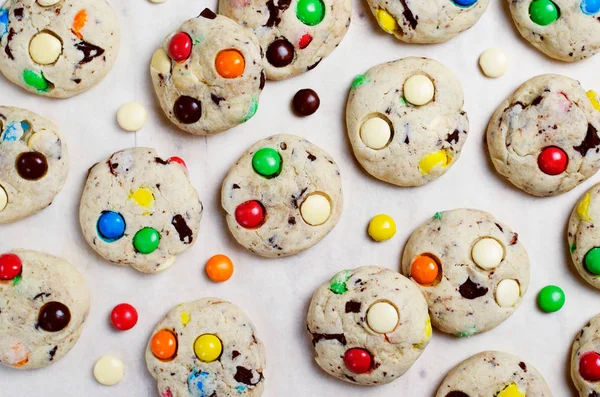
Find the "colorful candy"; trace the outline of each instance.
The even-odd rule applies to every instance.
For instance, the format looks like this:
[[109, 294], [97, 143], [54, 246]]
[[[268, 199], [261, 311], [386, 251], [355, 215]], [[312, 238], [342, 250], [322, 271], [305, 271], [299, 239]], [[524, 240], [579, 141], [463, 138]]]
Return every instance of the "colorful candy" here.
[[158, 248], [160, 241], [160, 235], [158, 231], [153, 228], [149, 227], [145, 227], [138, 231], [135, 235], [133, 239], [133, 244], [137, 252], [144, 254], [149, 254], [153, 252]]
[[252, 200], [238, 205], [235, 211], [235, 218], [238, 224], [245, 228], [256, 228], [262, 224], [265, 216], [265, 212], [264, 208], [261, 203], [255, 200]]
[[368, 309], [367, 316], [367, 323], [371, 329], [377, 333], [384, 334], [393, 332], [397, 327], [399, 320], [399, 314], [396, 308], [391, 304], [387, 302], [377, 302]]
[[116, 212], [110, 211], [105, 211], [100, 215], [97, 225], [98, 233], [104, 240], [108, 240], [110, 242], [115, 241], [121, 238], [124, 234], [126, 226], [125, 221], [122, 215]]
[[187, 169], [187, 166], [185, 162], [182, 158], [175, 156], [173, 156], [169, 158], [170, 163], [171, 162], [174, 162], [179, 164], [183, 166], [183, 167]]
[[294, 59], [294, 48], [292, 44], [284, 38], [280, 38], [272, 42], [267, 49], [266, 53], [266, 57], [268, 62], [275, 67], [279, 68], [284, 67], [292, 63]]
[[600, 12], [600, 0], [582, 0], [580, 5], [582, 12], [588, 15], [594, 15]]
[[537, 301], [539, 306], [543, 311], [548, 313], [555, 312], [559, 310], [564, 306], [565, 300], [565, 295], [563, 290], [557, 286], [552, 285], [548, 285], [539, 292]]
[[23, 72], [23, 80], [26, 84], [40, 92], [46, 92], [50, 89], [50, 84], [44, 76], [43, 72], [39, 71], [39, 72], [29, 69], [25, 69]]
[[80, 39], [83, 40], [83, 34], [82, 36], [81, 31], [85, 26], [86, 24], [88, 19], [88, 15], [85, 9], [83, 9], [78, 11], [74, 18], [72, 27], [71, 29], [72, 33]]
[[136, 102], [130, 102], [125, 104], [120, 107], [117, 113], [117, 120], [120, 127], [126, 131], [133, 132], [138, 131], [143, 128], [146, 123], [148, 118], [148, 114], [144, 106]]
[[205, 334], [200, 336], [195, 340], [194, 345], [194, 351], [198, 359], [204, 362], [208, 363], [212, 362], [216, 360], [221, 356], [223, 348], [221, 340], [215, 335], [211, 334]]
[[16, 254], [6, 254], [0, 255], [0, 280], [11, 280], [21, 274], [22, 268], [22, 261]]
[[446, 150], [443, 149], [426, 155], [419, 161], [419, 168], [421, 173], [425, 175], [430, 173], [433, 169], [437, 167], [446, 168], [452, 163], [452, 159], [449, 155]]
[[0, 185], [0, 212], [4, 210], [7, 207], [8, 203], [8, 195], [6, 191], [2, 185]]
[[58, 3], [63, 0], [37, 0], [37, 2], [40, 6], [47, 7], [52, 6]]
[[[588, 98], [589, 99], [593, 106], [595, 110], [600, 111], [600, 100], [597, 93], [592, 90], [590, 90], [586, 92], [587, 99]], [[600, 5], [600, 0], [598, 0], [598, 1]]]
[[589, 250], [586, 254], [584, 258], [584, 263], [587, 270], [591, 273], [595, 275], [600, 275], [600, 247], [596, 247]]
[[537, 24], [541, 26], [545, 26], [549, 25], [554, 22], [559, 18], [560, 14], [559, 8], [553, 1], [549, 0], [533, 0], [530, 5], [529, 10], [529, 14], [532, 21]]
[[151, 343], [151, 350], [154, 356], [162, 360], [168, 360], [172, 359], [176, 355], [177, 347], [177, 340], [175, 335], [171, 331], [165, 330], [161, 330], [155, 334], [152, 338]]
[[37, 180], [45, 176], [48, 170], [48, 165], [46, 157], [41, 152], [24, 152], [17, 157], [16, 164], [16, 168], [19, 175], [24, 179], [32, 181]]
[[171, 60], [166, 52], [161, 48], [160, 48], [154, 52], [151, 62], [151, 67], [155, 69], [159, 73], [165, 75], [171, 73], [172, 63], [171, 65]]
[[513, 307], [517, 302], [520, 297], [521, 292], [519, 283], [515, 280], [511, 279], [504, 279], [498, 284], [496, 288], [495, 297], [496, 301], [500, 307]]
[[218, 54], [215, 61], [215, 67], [217, 72], [221, 77], [229, 79], [240, 77], [243, 73], [245, 69], [245, 61], [243, 56], [238, 50], [232, 49], [228, 49], [220, 52]]
[[179, 32], [172, 37], [169, 43], [168, 49], [170, 57], [177, 62], [181, 62], [184, 61], [190, 57], [192, 49], [192, 39], [187, 33], [183, 32]]
[[423, 254], [416, 257], [413, 262], [411, 266], [410, 275], [416, 282], [422, 285], [430, 285], [434, 283], [438, 277], [439, 272], [439, 268], [438, 263], [430, 254]]
[[344, 270], [334, 275], [330, 281], [330, 288], [329, 286], [330, 291], [337, 295], [343, 294], [348, 291], [346, 284], [352, 274], [352, 270]]
[[415, 75], [409, 78], [405, 81], [403, 89], [404, 93], [404, 98], [410, 103], [417, 106], [425, 105], [433, 100], [435, 92], [435, 88], [433, 83], [428, 76], [418, 74], [420, 75]]
[[344, 355], [344, 363], [347, 369], [352, 372], [356, 374], [362, 374], [367, 372], [372, 369], [372, 359], [371, 355], [367, 350], [359, 348], [353, 348], [346, 351]]
[[466, 8], [471, 6], [475, 4], [479, 0], [453, 0], [454, 3], [458, 6]]
[[222, 282], [226, 281], [230, 279], [232, 275], [234, 270], [234, 266], [230, 258], [225, 255], [220, 254], [214, 256], [210, 258], [206, 264], [205, 269], [207, 274], [212, 281], [218, 282]]
[[124, 364], [120, 359], [110, 356], [104, 356], [97, 360], [94, 366], [93, 371], [94, 376], [98, 383], [107, 386], [111, 386], [120, 382], [124, 376]]
[[387, 146], [391, 140], [392, 134], [390, 123], [380, 117], [371, 117], [362, 124], [360, 132], [360, 136], [365, 145], [371, 149], [378, 150]]
[[515, 383], [511, 383], [496, 394], [495, 397], [526, 397], [526, 395], [520, 391], [518, 387]]
[[148, 187], [141, 187], [130, 193], [129, 198], [136, 202], [136, 204], [142, 207], [147, 208], [151, 208], [154, 204], [154, 195], [152, 189]]
[[252, 164], [254, 171], [261, 175], [265, 177], [270, 178], [277, 176], [281, 172], [282, 162], [281, 155], [273, 148], [266, 147], [262, 148], [255, 153], [252, 158]]
[[578, 216], [582, 221], [590, 222], [593, 220], [592, 219], [589, 214], [589, 208], [591, 201], [591, 195], [588, 193], [586, 193], [583, 199], [578, 203], [576, 208], [576, 212]]
[[557, 147], [552, 146], [544, 149], [542, 151], [538, 157], [538, 165], [541, 171], [547, 174], [552, 176], [561, 174], [566, 170], [568, 163], [568, 157], [565, 151]]
[[71, 313], [67, 306], [59, 302], [53, 301], [45, 304], [40, 310], [38, 317], [38, 324], [41, 329], [48, 332], [57, 332], [62, 330], [67, 327], [71, 319]]
[[316, 193], [309, 195], [301, 205], [300, 208], [300, 212], [303, 219], [306, 223], [312, 226], [318, 226], [324, 224], [329, 218], [331, 214], [331, 202], [322, 192], [316, 192]]
[[492, 48], [483, 52], [479, 59], [479, 64], [484, 74], [488, 77], [493, 78], [497, 78], [505, 74], [509, 66], [509, 59], [507, 54], [502, 50], [498, 48]]
[[378, 9], [376, 12], [376, 19], [381, 29], [388, 33], [392, 34], [393, 32], [397, 30], [398, 26], [397, 20], [387, 11], [383, 9]]
[[492, 269], [500, 265], [504, 257], [504, 247], [495, 239], [487, 236], [486, 238], [480, 239], [473, 247], [471, 252], [472, 258], [476, 265], [483, 269], [488, 270]]
[[325, 5], [322, 0], [299, 0], [297, 4], [296, 11], [297, 18], [306, 25], [310, 26], [314, 26], [320, 23], [324, 19], [325, 15]]
[[40, 32], [33, 37], [29, 45], [29, 53], [33, 61], [41, 65], [49, 65], [55, 63], [58, 59], [63, 51], [62, 46], [62, 42], [55, 36], [46, 32]]
[[110, 317], [111, 322], [114, 327], [119, 330], [123, 331], [128, 330], [132, 328], [137, 324], [138, 318], [138, 314], [136, 309], [132, 305], [125, 303], [121, 303], [113, 308]]
[[200, 101], [192, 97], [186, 96], [181, 96], [174, 102], [174, 113], [177, 118], [181, 123], [186, 124], [192, 124], [196, 122], [201, 118], [202, 114], [202, 106]]
[[385, 241], [391, 239], [395, 235], [396, 231], [396, 225], [394, 219], [388, 215], [384, 214], [379, 214], [372, 218], [369, 224], [368, 229], [368, 233], [374, 241], [380, 242]]
[[298, 45], [300, 49], [304, 49], [305, 48], [311, 43], [313, 39], [311, 35], [307, 33], [303, 35], [302, 35], [299, 41], [299, 43]]
[[600, 355], [595, 352], [588, 352], [583, 354], [580, 358], [579, 363], [579, 372], [583, 379], [589, 382], [596, 382], [600, 380]]
[[297, 114], [302, 116], [306, 116], [314, 114], [318, 109], [320, 105], [320, 99], [318, 95], [314, 90], [310, 89], [301, 89], [294, 95], [293, 100], [293, 106]]

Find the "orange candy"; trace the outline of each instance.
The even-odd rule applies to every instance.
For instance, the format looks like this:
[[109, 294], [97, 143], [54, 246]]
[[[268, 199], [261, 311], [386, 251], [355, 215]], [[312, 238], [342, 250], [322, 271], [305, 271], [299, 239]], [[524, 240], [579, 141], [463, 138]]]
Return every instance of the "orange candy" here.
[[412, 262], [410, 274], [413, 279], [420, 284], [424, 285], [428, 285], [434, 283], [438, 275], [438, 265], [436, 261], [431, 257], [426, 255], [420, 255]]
[[230, 79], [239, 77], [243, 74], [245, 67], [245, 61], [243, 55], [239, 51], [232, 49], [220, 51], [217, 56], [215, 62], [215, 66], [218, 73], [222, 77]]
[[205, 268], [208, 275], [211, 280], [217, 282], [222, 282], [226, 281], [231, 278], [234, 270], [234, 266], [230, 258], [224, 255], [219, 254], [214, 256], [209, 259], [207, 263]]
[[82, 9], [75, 15], [73, 25], [71, 30], [78, 38], [83, 39], [83, 37], [80, 32], [86, 24], [88, 15], [85, 9]]
[[161, 330], [154, 335], [151, 341], [151, 348], [153, 355], [162, 360], [168, 360], [174, 357], [176, 353], [177, 347], [177, 341], [175, 335], [171, 332], [167, 330]]

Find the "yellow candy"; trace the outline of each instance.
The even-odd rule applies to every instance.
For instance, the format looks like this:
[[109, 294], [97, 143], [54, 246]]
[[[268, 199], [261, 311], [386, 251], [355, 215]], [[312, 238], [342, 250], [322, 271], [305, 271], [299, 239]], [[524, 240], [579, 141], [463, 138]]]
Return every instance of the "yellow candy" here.
[[152, 207], [154, 201], [154, 197], [151, 189], [146, 187], [140, 187], [135, 192], [131, 192], [129, 198], [133, 199], [137, 204], [143, 207], [147, 208]]
[[398, 27], [396, 19], [389, 13], [385, 10], [379, 8], [376, 13], [376, 18], [380, 26], [385, 32], [389, 33], [393, 33]]
[[396, 225], [393, 219], [389, 215], [383, 214], [379, 214], [372, 218], [369, 224], [368, 229], [368, 234], [376, 241], [380, 242], [388, 240], [394, 236], [396, 232]]
[[437, 166], [444, 168], [448, 167], [452, 162], [452, 158], [447, 154], [445, 150], [441, 150], [436, 152], [428, 154], [421, 159], [419, 163], [419, 168], [422, 174], [428, 174]]
[[189, 313], [185, 312], [182, 312], [180, 315], [181, 323], [184, 327], [185, 326], [191, 321], [191, 317]]
[[209, 363], [214, 361], [218, 359], [222, 352], [222, 344], [220, 340], [217, 336], [210, 334], [204, 334], [197, 338], [194, 344], [194, 351], [196, 355], [201, 361]]
[[589, 91], [588, 91], [586, 95], [590, 100], [594, 108], [598, 111], [600, 111], [600, 102], [598, 99], [597, 94], [595, 91], [591, 90]]
[[512, 383], [501, 391], [495, 396], [500, 397], [525, 397], [524, 393], [520, 392], [516, 384]]
[[578, 203], [576, 210], [578, 216], [581, 220], [590, 222], [592, 219], [589, 215], [589, 208], [591, 200], [591, 197], [589, 193], [586, 193], [586, 194], [582, 200]]
[[426, 319], [425, 330], [425, 339], [428, 340], [431, 338], [432, 330], [431, 322], [429, 316], [427, 320]]

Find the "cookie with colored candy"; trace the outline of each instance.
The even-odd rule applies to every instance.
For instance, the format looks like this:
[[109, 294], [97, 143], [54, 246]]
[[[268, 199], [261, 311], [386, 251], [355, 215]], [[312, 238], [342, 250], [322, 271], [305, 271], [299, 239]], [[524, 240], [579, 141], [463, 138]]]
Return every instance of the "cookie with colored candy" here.
[[427, 300], [433, 325], [442, 332], [464, 337], [491, 330], [511, 316], [521, 303], [529, 285], [530, 267], [527, 252], [518, 239], [518, 234], [486, 212], [470, 209], [457, 209], [436, 214], [413, 232], [404, 249], [402, 260], [402, 273], [413, 280], [419, 287]]
[[487, 131], [487, 142], [490, 155], [496, 170], [518, 188], [532, 195], [542, 197], [559, 195], [572, 189], [597, 172], [600, 167], [600, 137], [598, 133], [600, 126], [600, 106], [597, 95], [592, 91], [586, 92], [577, 81], [561, 75], [548, 74], [534, 77], [523, 84], [497, 108], [489, 123]]
[[89, 310], [89, 294], [84, 280], [78, 270], [66, 260], [41, 252], [26, 250], [15, 250], [6, 254], [0, 254], [0, 363], [14, 368], [29, 369], [44, 367], [57, 361], [67, 354], [76, 343], [80, 335]]
[[109, 159], [98, 163], [90, 169], [80, 204], [80, 224], [86, 240], [99, 255], [116, 264], [131, 267], [145, 273], [157, 273], [165, 270], [173, 265], [177, 256], [190, 248], [196, 241], [200, 225], [203, 209], [196, 190], [191, 184], [185, 164], [179, 157], [172, 157], [165, 160], [158, 156], [154, 149], [137, 147], [123, 150], [113, 154]]
[[356, 76], [351, 89], [346, 109], [347, 132], [356, 158], [365, 170], [377, 179], [400, 186], [419, 186], [429, 182], [444, 174], [453, 163], [457, 161], [467, 137], [469, 122], [463, 107], [464, 99], [461, 84], [450, 70], [436, 61], [425, 58], [405, 58], [375, 66], [364, 74]]
[[257, 337], [255, 329], [251, 321], [241, 309], [231, 303], [215, 298], [206, 298], [193, 302], [180, 304], [173, 309], [156, 326], [146, 348], [146, 362], [148, 370], [158, 383], [158, 391], [162, 397], [189, 396], [256, 397], [261, 395], [264, 389], [265, 351], [263, 344]]
[[69, 166], [69, 157], [66, 143], [62, 138], [56, 126], [48, 120], [28, 110], [0, 106], [0, 224], [13, 222], [31, 215], [49, 206], [62, 188], [68, 174]]
[[31, 92], [40, 95], [59, 98], [67, 98], [86, 91], [98, 83], [108, 74], [116, 59], [119, 49], [119, 29], [117, 16], [109, 4], [104, 0], [7, 0], [0, 10], [0, 46], [3, 50], [0, 54], [0, 70], [9, 80]]
[[425, 300], [417, 287], [402, 275], [385, 268], [373, 266], [367, 266], [339, 272], [330, 280], [320, 285], [313, 296], [307, 316], [308, 330], [311, 335], [315, 351], [315, 361], [325, 372], [344, 381], [361, 385], [381, 385], [394, 381], [405, 373], [419, 357], [429, 342], [431, 335], [431, 325]]
[[460, 363], [451, 370], [443, 381], [435, 396], [436, 397], [476, 397], [483, 396], [506, 397], [552, 397], [549, 387], [541, 374], [530, 364], [523, 361], [519, 358], [507, 353], [496, 351], [486, 351], [474, 355]]
[[221, 201], [230, 231], [239, 244], [259, 255], [266, 257], [282, 257], [296, 254], [313, 246], [325, 237], [339, 221], [343, 206], [343, 200], [340, 171], [337, 165], [325, 151], [304, 139], [294, 135], [280, 134], [258, 141], [244, 154], [230, 170], [222, 185]]
[[575, 62], [591, 57], [600, 51], [600, 25], [598, 19], [600, 15], [600, 1], [596, 0], [513, 0], [508, 2], [514, 23], [521, 35], [535, 47], [550, 57], [567, 62]]
[[266, 55], [265, 64], [267, 78], [271, 80], [282, 80], [312, 70], [340, 44], [350, 25], [352, 5], [350, 0], [219, 0], [219, 12], [233, 19], [243, 26], [254, 30]]
[[417, 0], [402, 0], [395, 2], [390, 2], [383, 0], [368, 0], [369, 6], [381, 29], [404, 42], [413, 43], [439, 43], [447, 41], [473, 26], [478, 21], [485, 11], [488, 5], [488, 0], [431, 0], [427, 1]]
[[154, 53], [150, 68], [156, 94], [163, 110], [172, 123], [183, 130], [196, 135], [210, 135], [227, 130], [247, 121], [254, 116], [258, 108], [260, 94], [265, 84], [265, 74], [263, 66], [263, 54], [258, 40], [251, 30], [243, 28], [229, 18], [215, 14], [206, 8], [198, 17], [187, 21], [176, 31], [167, 36], [162, 46]]
[[600, 315], [597, 315], [580, 331], [572, 346], [571, 359], [571, 377], [573, 382], [581, 397], [594, 397], [600, 394]]

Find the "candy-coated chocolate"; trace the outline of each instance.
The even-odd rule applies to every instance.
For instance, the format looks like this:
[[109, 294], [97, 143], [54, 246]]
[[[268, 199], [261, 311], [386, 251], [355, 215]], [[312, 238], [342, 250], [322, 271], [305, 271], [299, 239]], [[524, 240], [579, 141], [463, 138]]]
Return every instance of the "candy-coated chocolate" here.
[[495, 397], [525, 397], [525, 394], [520, 391], [518, 387], [515, 383], [512, 383], [502, 389], [497, 393]]
[[0, 280], [11, 280], [17, 277], [21, 273], [22, 269], [22, 261], [16, 254], [6, 254], [0, 255]]
[[104, 356], [97, 360], [94, 366], [93, 371], [94, 376], [98, 383], [107, 386], [111, 386], [120, 382], [124, 376], [124, 364], [120, 359], [110, 356]]
[[579, 372], [583, 379], [589, 382], [596, 382], [600, 380], [600, 355], [595, 352], [588, 352], [583, 354], [580, 358], [579, 363]]
[[175, 335], [171, 331], [167, 330], [161, 330], [155, 334], [152, 338], [151, 343], [151, 350], [154, 356], [162, 360], [169, 360], [175, 357], [177, 349], [177, 340]]
[[16, 159], [16, 168], [19, 175], [24, 179], [32, 181], [37, 180], [45, 176], [48, 170], [48, 165], [46, 157], [41, 152], [24, 152]]
[[453, 2], [457, 5], [461, 7], [469, 7], [475, 4], [479, 0], [453, 0]]
[[430, 78], [424, 75], [419, 74], [411, 77], [406, 80], [403, 87], [404, 97], [408, 102], [414, 105], [419, 106], [425, 105], [433, 100], [435, 93], [435, 88], [433, 83]]
[[255, 153], [252, 158], [252, 164], [254, 171], [263, 176], [269, 178], [277, 176], [281, 172], [282, 162], [281, 156], [274, 148], [266, 147], [262, 148]]
[[595, 275], [600, 275], [600, 247], [594, 247], [587, 252], [584, 259], [584, 263], [587, 270], [591, 273]]
[[580, 5], [582, 12], [583, 12], [588, 15], [594, 15], [600, 12], [600, 0], [582, 0], [581, 3], [581, 7]]
[[37, 0], [37, 2], [40, 6], [47, 7], [55, 5], [62, 1], [63, 0]]
[[530, 5], [529, 10], [530, 17], [533, 22], [541, 26], [545, 26], [549, 25], [554, 22], [559, 18], [560, 14], [559, 8], [553, 1], [549, 0], [533, 0]]
[[302, 35], [299, 41], [299, 43], [298, 45], [300, 49], [304, 49], [305, 48], [311, 43], [313, 39], [311, 35], [307, 33], [303, 35]]
[[179, 32], [172, 37], [168, 47], [171, 58], [177, 62], [180, 62], [188, 59], [191, 54], [192, 48], [192, 39], [187, 33], [183, 32]]
[[352, 372], [356, 374], [362, 374], [367, 372], [372, 369], [372, 359], [371, 355], [367, 350], [359, 348], [353, 348], [346, 351], [344, 355], [344, 363], [347, 369]]
[[245, 228], [255, 228], [260, 226], [263, 222], [265, 216], [265, 212], [264, 208], [261, 203], [255, 200], [252, 200], [238, 205], [235, 211], [235, 218], [237, 222], [241, 226]]
[[380, 242], [385, 241], [391, 239], [395, 235], [396, 231], [396, 225], [394, 219], [388, 215], [384, 214], [379, 214], [372, 218], [370, 222], [368, 228], [368, 233], [373, 240]]
[[422, 174], [426, 174], [430, 173], [433, 169], [437, 167], [446, 168], [452, 163], [452, 159], [449, 155], [446, 150], [443, 149], [426, 155], [419, 161], [419, 169]]
[[114, 241], [120, 238], [124, 235], [126, 225], [124, 219], [122, 215], [116, 212], [112, 211], [106, 211], [101, 214], [98, 221], [97, 228], [100, 235], [104, 240]]
[[207, 8], [205, 8], [200, 14], [201, 17], [208, 19], [213, 20], [217, 18], [217, 16], [211, 9]]
[[379, 25], [384, 31], [391, 34], [397, 30], [398, 24], [395, 18], [387, 11], [383, 9], [378, 9], [376, 13], [376, 18]]
[[547, 174], [552, 176], [561, 174], [566, 170], [568, 163], [568, 157], [565, 151], [557, 147], [550, 147], [544, 148], [538, 157], [538, 165], [541, 171]]
[[223, 348], [221, 340], [215, 335], [211, 334], [205, 334], [200, 336], [195, 340], [194, 345], [194, 351], [198, 359], [204, 362], [210, 363], [218, 359], [221, 355]]
[[436, 260], [432, 257], [428, 255], [423, 254], [416, 257], [413, 262], [411, 266], [410, 275], [416, 282], [422, 285], [429, 285], [434, 283], [438, 276], [439, 270], [438, 264]]
[[67, 306], [59, 302], [54, 301], [46, 303], [40, 310], [38, 317], [38, 326], [45, 331], [50, 332], [57, 332], [62, 330], [67, 327], [71, 319], [71, 313]]
[[319, 192], [317, 192], [308, 196], [300, 207], [301, 216], [306, 223], [312, 226], [318, 226], [323, 224], [328, 220], [331, 213], [331, 203], [325, 195]]
[[23, 72], [23, 79], [26, 84], [35, 89], [41, 92], [46, 92], [50, 89], [50, 84], [44, 76], [43, 72], [39, 71], [40, 72], [29, 69], [25, 69]]
[[133, 239], [133, 244], [137, 252], [144, 254], [149, 254], [153, 252], [158, 248], [160, 241], [160, 235], [158, 231], [153, 228], [149, 227], [144, 227], [136, 233]]
[[496, 288], [495, 297], [496, 301], [500, 307], [513, 307], [518, 301], [520, 297], [520, 287], [519, 283], [515, 280], [511, 279], [504, 279], [498, 284]]
[[555, 312], [559, 310], [564, 306], [565, 300], [565, 295], [562, 289], [557, 286], [552, 285], [548, 285], [541, 290], [538, 295], [537, 301], [539, 306], [543, 311], [548, 313]]
[[337, 295], [343, 294], [348, 291], [346, 283], [349, 279], [352, 273], [352, 270], [344, 270], [334, 275], [330, 281], [330, 288], [329, 286], [330, 291]]
[[149, 208], [154, 205], [154, 195], [152, 189], [148, 187], [140, 187], [130, 194], [129, 198], [136, 202], [136, 204], [142, 207]]
[[476, 265], [483, 269], [488, 270], [492, 269], [500, 265], [504, 257], [504, 248], [496, 239], [489, 237], [481, 239], [473, 246], [471, 253], [472, 258]]
[[113, 308], [110, 317], [112, 325], [117, 329], [123, 331], [128, 330], [132, 328], [137, 324], [138, 318], [138, 314], [136, 309], [132, 305], [125, 303], [121, 303]]
[[279, 68], [284, 67], [292, 63], [294, 59], [294, 48], [292, 44], [284, 38], [280, 38], [272, 42], [269, 46], [266, 52], [266, 57], [268, 62], [275, 67]]
[[502, 50], [498, 48], [492, 48], [483, 52], [479, 59], [479, 64], [484, 74], [488, 77], [492, 78], [496, 78], [501, 76], [506, 73], [509, 65], [509, 59], [507, 54]]
[[33, 61], [41, 65], [49, 65], [55, 63], [62, 53], [62, 42], [55, 36], [46, 32], [40, 32], [34, 36], [30, 42], [29, 51], [31, 57]]
[[387, 146], [391, 139], [392, 131], [388, 122], [380, 117], [371, 117], [362, 124], [360, 132], [361, 138], [365, 145], [372, 149], [377, 150], [381, 149]]
[[293, 106], [297, 114], [302, 116], [306, 116], [314, 114], [318, 109], [320, 105], [320, 99], [318, 95], [314, 90], [310, 89], [301, 89], [294, 95], [293, 102]]
[[172, 68], [171, 60], [166, 52], [161, 48], [160, 48], [154, 52], [151, 62], [151, 67], [158, 71], [160, 73], [164, 75], [169, 74]]
[[4, 186], [0, 185], [0, 212], [4, 210], [7, 207], [8, 203], [8, 195], [6, 191], [3, 187]]
[[181, 123], [188, 124], [192, 124], [196, 122], [201, 118], [202, 114], [202, 106], [200, 101], [194, 98], [187, 96], [181, 96], [175, 101], [174, 108], [174, 113], [177, 118]]
[[180, 164], [187, 169], [187, 165], [184, 160], [179, 157], [175, 156], [173, 156], [169, 158], [170, 163], [171, 162], [175, 162], [179, 164]]
[[117, 120], [120, 127], [126, 131], [133, 132], [138, 131], [143, 128], [146, 123], [148, 118], [148, 114], [144, 106], [136, 102], [130, 102], [125, 104], [120, 107], [117, 113]]
[[238, 50], [234, 49], [229, 49], [219, 52], [215, 61], [215, 67], [219, 75], [224, 78], [230, 79], [240, 77], [243, 73], [245, 69], [245, 61], [243, 55]]
[[[588, 98], [589, 99], [593, 106], [595, 110], [600, 111], [600, 98], [596, 92], [592, 90], [590, 90], [586, 92], [587, 99]], [[598, 0], [598, 1], [600, 5], [600, 0]]]
[[367, 323], [372, 330], [377, 333], [384, 334], [393, 332], [397, 326], [399, 321], [399, 314], [396, 308], [391, 304], [387, 302], [377, 302], [368, 309], [367, 316]]
[[299, 0], [297, 4], [296, 11], [297, 18], [306, 25], [310, 26], [314, 26], [320, 23], [324, 19], [325, 15], [325, 5], [322, 0]]
[[234, 270], [234, 266], [230, 258], [225, 255], [219, 254], [210, 258], [206, 264], [205, 270], [207, 274], [212, 281], [218, 282], [222, 282], [226, 281], [230, 279], [232, 275]]

